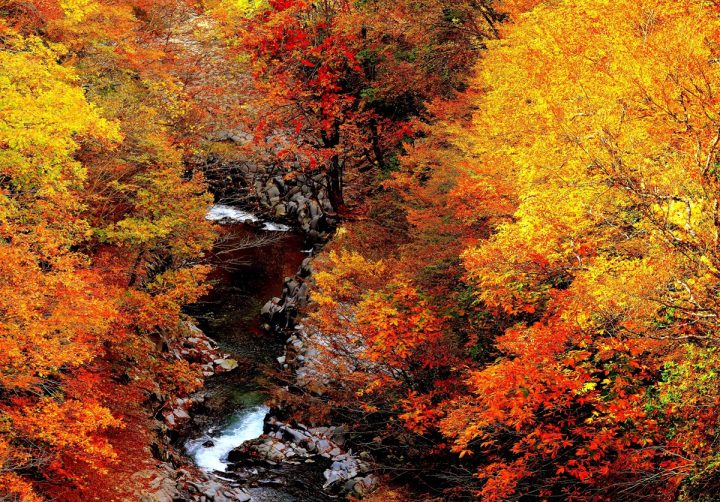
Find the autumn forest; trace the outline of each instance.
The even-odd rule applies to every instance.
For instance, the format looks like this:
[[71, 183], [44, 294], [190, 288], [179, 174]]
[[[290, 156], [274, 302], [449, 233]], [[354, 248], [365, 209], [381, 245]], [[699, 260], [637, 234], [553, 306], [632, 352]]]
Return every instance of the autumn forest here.
[[720, 1], [701, 0], [0, 0], [0, 500], [11, 502], [332, 501], [717, 500], [720, 489]]

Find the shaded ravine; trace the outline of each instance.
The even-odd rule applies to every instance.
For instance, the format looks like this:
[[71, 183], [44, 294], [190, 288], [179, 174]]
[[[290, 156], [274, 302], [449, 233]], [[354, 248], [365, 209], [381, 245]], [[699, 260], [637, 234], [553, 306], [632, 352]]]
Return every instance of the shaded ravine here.
[[[210, 212], [207, 217], [220, 223], [220, 235], [209, 261], [215, 268], [209, 278], [214, 288], [197, 303], [188, 307], [187, 312], [195, 318], [201, 330], [238, 361], [239, 369], [213, 377], [207, 380], [204, 405], [194, 412], [191, 437], [184, 444], [185, 451], [199, 468], [209, 475], [224, 478], [228, 453], [244, 441], [259, 437], [263, 431], [263, 421], [269, 409], [265, 403], [270, 384], [264, 376], [284, 349], [282, 342], [260, 328], [260, 309], [267, 300], [281, 293], [285, 277], [293, 276], [306, 255], [302, 250], [304, 238], [284, 225], [260, 221], [256, 216], [235, 208], [217, 205]], [[281, 486], [267, 486], [259, 488], [245, 487], [255, 500], [293, 501], [299, 499]]]

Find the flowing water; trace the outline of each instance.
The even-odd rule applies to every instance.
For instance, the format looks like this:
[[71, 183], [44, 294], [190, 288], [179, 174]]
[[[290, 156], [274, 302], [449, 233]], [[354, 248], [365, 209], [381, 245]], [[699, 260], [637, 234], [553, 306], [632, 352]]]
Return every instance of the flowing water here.
[[[207, 386], [206, 408], [213, 412], [204, 429], [185, 443], [186, 452], [193, 458], [197, 466], [208, 473], [222, 473], [227, 469], [227, 454], [246, 440], [257, 438], [262, 434], [264, 419], [268, 411], [265, 393], [269, 385], [263, 378], [264, 369], [270, 367], [283, 349], [283, 343], [260, 329], [259, 311], [266, 301], [281, 294], [284, 278], [294, 275], [305, 255], [302, 251], [303, 238], [284, 225], [270, 222], [261, 222], [255, 215], [231, 206], [215, 205], [208, 214], [207, 218], [221, 223], [221, 233], [210, 260], [216, 268], [209, 279], [213, 285], [213, 290], [187, 311], [197, 319], [200, 328], [240, 362], [240, 367], [232, 372], [211, 378]], [[254, 247], [247, 247], [253, 243], [261, 245]]]
[[185, 446], [188, 454], [193, 457], [197, 466], [206, 471], [225, 472], [227, 467], [226, 457], [232, 450], [245, 441], [259, 437], [263, 432], [264, 418], [270, 410], [265, 404], [240, 410], [234, 413], [227, 425], [220, 429], [218, 436], [213, 436], [213, 431], [209, 431], [208, 435], [188, 441]]

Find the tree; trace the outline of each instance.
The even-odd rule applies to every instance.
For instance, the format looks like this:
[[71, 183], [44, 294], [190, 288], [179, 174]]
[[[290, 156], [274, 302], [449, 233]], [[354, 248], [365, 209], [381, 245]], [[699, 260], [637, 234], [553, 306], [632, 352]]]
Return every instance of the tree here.
[[[361, 220], [348, 224], [334, 244], [345, 252], [318, 263], [318, 331], [358, 348], [342, 372], [344, 382], [369, 382], [378, 374], [388, 379], [358, 397], [365, 407], [395, 425], [405, 419], [406, 432], [390, 426], [381, 443], [392, 449], [393, 439], [413, 450], [406, 431], [430, 437], [439, 429], [458, 457], [439, 466], [449, 492], [492, 500], [559, 497], [583, 499], [646, 496], [658, 499], [712, 497], [718, 482], [712, 443], [716, 433], [717, 244], [718, 150], [716, 106], [718, 10], [714, 3], [662, 1], [613, 4], [592, 1], [510, 4], [512, 23], [500, 27], [501, 40], [491, 41], [468, 92], [454, 106], [439, 104], [438, 121], [415, 127], [420, 133], [403, 158], [401, 169], [385, 186], [398, 192], [409, 226], [404, 239], [389, 249], [368, 251], [365, 255], [382, 256], [382, 272], [375, 272], [378, 263], [352, 251], [372, 247], [357, 240], [371, 223]], [[401, 400], [392, 391], [391, 377], [412, 369], [420, 354], [407, 359], [385, 349], [431, 342], [441, 325], [441, 347], [456, 358], [449, 372], [428, 375]], [[413, 291], [405, 297], [439, 324], [420, 322], [393, 291]], [[427, 445], [415, 462], [425, 461], [443, 449]], [[378, 371], [367, 360], [390, 362], [398, 371]], [[464, 268], [462, 283], [452, 258]]]
[[[501, 171], [518, 187], [518, 205], [512, 220], [499, 226], [495, 235], [462, 254], [468, 279], [475, 287], [478, 301], [496, 315], [509, 317], [517, 323], [496, 340], [503, 357], [496, 362], [469, 372], [467, 382], [474, 395], [451, 400], [441, 427], [462, 457], [476, 453], [481, 494], [490, 499], [518, 498], [526, 495], [583, 497], [591, 491], [607, 497], [628, 492], [674, 498], [684, 477], [710, 460], [696, 449], [707, 430], [684, 428], [695, 401], [686, 394], [688, 410], [673, 398], [671, 409], [663, 405], [676, 381], [676, 362], [695, 352], [684, 344], [712, 345], [715, 331], [715, 254], [717, 179], [711, 172], [717, 156], [715, 105], [717, 13], [715, 7], [697, 2], [661, 2], [616, 4], [611, 9], [603, 2], [561, 3], [537, 7], [508, 31], [504, 40], [490, 45], [476, 88], [489, 90], [480, 100], [473, 137], [481, 160], [475, 167], [482, 176]], [[702, 29], [689, 29], [689, 19], [702, 19]], [[674, 432], [678, 426], [685, 432], [682, 439]]]
[[257, 117], [254, 125], [256, 142], [273, 150], [275, 161], [286, 167], [290, 176], [297, 172], [322, 173], [327, 177], [326, 190], [335, 209], [344, 208], [343, 186], [344, 174], [351, 170], [354, 178], [367, 171], [384, 172], [391, 168], [399, 145], [413, 133], [407, 121], [423, 113], [427, 101], [440, 94], [449, 95], [462, 86], [478, 50], [487, 38], [493, 37], [499, 16], [488, 3], [428, 2], [403, 3], [326, 1], [322, 2], [276, 1], [241, 23], [238, 48], [249, 54], [258, 94], [253, 104]]
[[[215, 236], [204, 216], [210, 200], [201, 177], [187, 174], [182, 162], [197, 139], [199, 108], [208, 104], [211, 82], [181, 81], [191, 61], [187, 44], [168, 42], [169, 35], [192, 10], [182, 2], [148, 4], [87, 2], [2, 3], [0, 58], [4, 73], [0, 78], [0, 241], [3, 259], [0, 268], [0, 345], [2, 349], [0, 379], [0, 495], [32, 500], [45, 496], [66, 500], [96, 498], [132, 498], [137, 486], [126, 466], [153, 462], [149, 446], [151, 421], [143, 407], [151, 394], [171, 400], [202, 385], [201, 370], [160, 347], [179, 347], [189, 335], [180, 309], [207, 290], [203, 282], [208, 268], [199, 262]], [[111, 465], [115, 483], [107, 482]]]
[[3, 258], [0, 268], [2, 278], [0, 308], [3, 321], [0, 327], [1, 364], [0, 387], [3, 396], [0, 415], [3, 424], [0, 441], [2, 445], [0, 491], [30, 500], [35, 498], [28, 482], [19, 478], [17, 471], [40, 465], [52, 466], [63, 453], [70, 453], [98, 468], [113, 455], [109, 446], [96, 434], [102, 429], [119, 424], [108, 409], [87, 396], [84, 401], [64, 400], [58, 389], [66, 375], [96, 357], [117, 313], [106, 289], [84, 255], [72, 250], [89, 233], [89, 224], [81, 217], [82, 199], [79, 192], [86, 177], [86, 170], [73, 158], [81, 141], [95, 141], [111, 147], [121, 140], [117, 125], [102, 118], [97, 109], [87, 102], [76, 84], [76, 73], [57, 64], [63, 48], [48, 46], [35, 37], [26, 38], [6, 33], [0, 57], [4, 73], [0, 81], [0, 145], [0, 246]]

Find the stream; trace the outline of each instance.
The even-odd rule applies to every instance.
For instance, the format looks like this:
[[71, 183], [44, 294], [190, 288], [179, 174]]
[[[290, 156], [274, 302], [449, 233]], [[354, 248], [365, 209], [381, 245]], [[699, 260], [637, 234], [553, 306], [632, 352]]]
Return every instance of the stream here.
[[[204, 435], [189, 441], [185, 445], [187, 453], [193, 458], [197, 466], [208, 472], [225, 472], [227, 468], [226, 458], [230, 451], [245, 441], [259, 437], [263, 432], [264, 419], [269, 411], [269, 407], [262, 405], [241, 409], [232, 414], [226, 425], [218, 429], [217, 436], [211, 434], [216, 431], [210, 430]], [[207, 446], [209, 440], [212, 445]]]
[[[274, 296], [280, 295], [285, 277], [293, 276], [307, 253], [302, 251], [304, 238], [286, 225], [261, 221], [255, 215], [234, 207], [218, 204], [210, 210], [206, 218], [220, 223], [220, 236], [213, 250], [210, 261], [216, 267], [209, 278], [214, 288], [197, 303], [188, 307], [187, 312], [195, 318], [201, 330], [239, 362], [239, 369], [210, 378], [206, 386], [205, 415], [197, 419], [197, 431], [184, 445], [185, 450], [199, 468], [210, 475], [222, 477], [227, 468], [227, 454], [245, 441], [259, 437], [263, 432], [264, 419], [269, 410], [265, 403], [270, 385], [264, 376], [266, 368], [272, 368], [284, 347], [282, 342], [260, 328], [260, 310], [264, 303]], [[297, 500], [291, 494], [283, 492], [282, 487], [265, 487], [253, 490], [253, 500]], [[252, 241], [259, 246], [248, 246]]]

